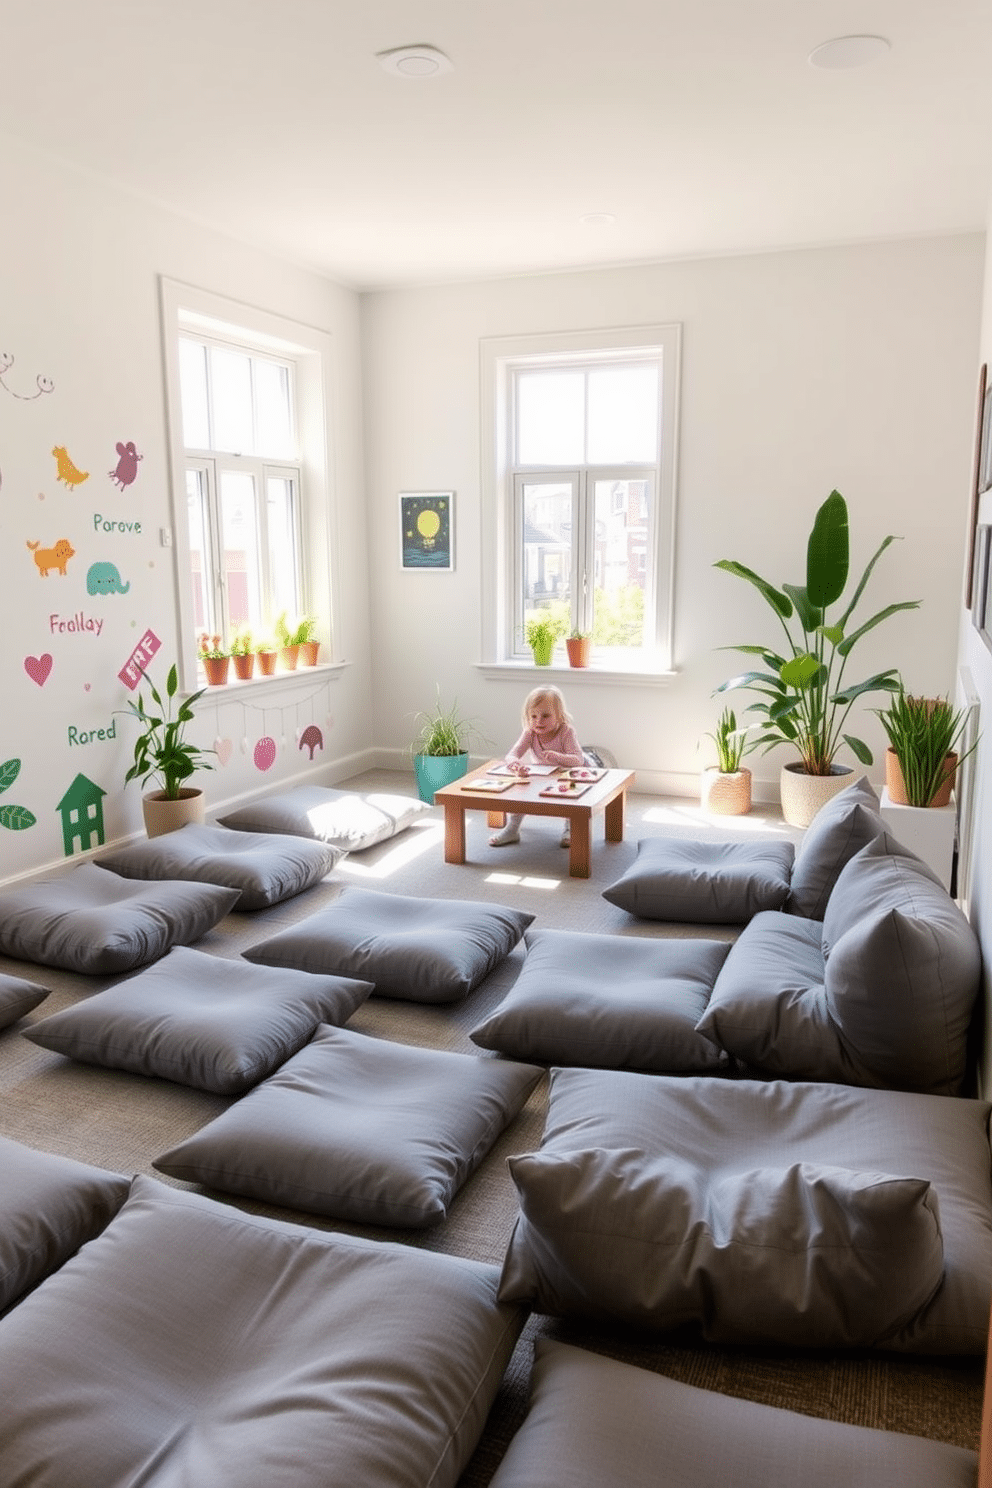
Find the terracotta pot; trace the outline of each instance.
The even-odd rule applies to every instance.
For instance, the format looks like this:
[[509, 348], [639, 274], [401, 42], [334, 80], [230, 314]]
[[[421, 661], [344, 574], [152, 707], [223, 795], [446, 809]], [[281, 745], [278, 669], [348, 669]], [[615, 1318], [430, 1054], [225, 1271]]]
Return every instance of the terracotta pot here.
[[565, 642], [570, 666], [577, 668], [588, 667], [591, 650], [591, 637], [567, 637]]
[[296, 670], [298, 662], [300, 645], [291, 645], [293, 646], [282, 647], [279, 652], [280, 659], [285, 669], [290, 670]]
[[[901, 766], [895, 750], [890, 747], [886, 749], [885, 766], [885, 783], [890, 800], [893, 804], [910, 805]], [[958, 757], [955, 751], [945, 757], [943, 782], [933, 800], [928, 803], [929, 807], [944, 807], [949, 804], [954, 784]]]
[[147, 836], [151, 838], [171, 832], [191, 823], [202, 824], [205, 818], [205, 797], [203, 791], [196, 788], [188, 787], [180, 790], [178, 798], [169, 801], [162, 790], [149, 793], [142, 798], [142, 806]]
[[208, 685], [222, 685], [227, 684], [230, 658], [226, 656], [217, 658], [205, 657], [201, 658], [204, 671]]
[[248, 680], [253, 676], [255, 659], [255, 653], [235, 654], [232, 658], [235, 674], [239, 680]]
[[300, 644], [299, 653], [300, 663], [305, 666], [314, 666], [317, 664], [320, 646], [320, 641], [308, 641]]
[[277, 650], [262, 650], [257, 653], [257, 660], [260, 673], [264, 675], [271, 675], [275, 673], [279, 654]]
[[701, 780], [701, 804], [703, 809], [714, 814], [725, 815], [745, 815], [752, 809], [752, 777], [749, 769], [743, 768], [735, 772], [722, 772], [714, 766], [703, 770]]
[[782, 766], [780, 778], [780, 792], [783, 817], [788, 824], [802, 828], [808, 827], [819, 809], [830, 799], [855, 781], [852, 767], [834, 765], [829, 776], [807, 775], [800, 762]]

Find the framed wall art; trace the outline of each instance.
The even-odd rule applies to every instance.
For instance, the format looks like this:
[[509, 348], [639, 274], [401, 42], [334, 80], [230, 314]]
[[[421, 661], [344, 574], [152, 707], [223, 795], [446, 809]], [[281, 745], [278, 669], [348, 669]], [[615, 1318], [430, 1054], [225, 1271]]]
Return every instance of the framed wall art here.
[[454, 491], [438, 492], [412, 492], [400, 493], [400, 538], [401, 568], [409, 570], [451, 571], [454, 567]]
[[989, 425], [992, 417], [992, 401], [988, 384], [987, 364], [983, 364], [980, 368], [972, 484], [967, 540], [967, 559], [965, 571], [965, 608], [971, 610], [973, 606], [975, 565], [975, 549], [980, 497], [984, 489], [985, 470], [990, 457], [989, 452], [992, 442]]

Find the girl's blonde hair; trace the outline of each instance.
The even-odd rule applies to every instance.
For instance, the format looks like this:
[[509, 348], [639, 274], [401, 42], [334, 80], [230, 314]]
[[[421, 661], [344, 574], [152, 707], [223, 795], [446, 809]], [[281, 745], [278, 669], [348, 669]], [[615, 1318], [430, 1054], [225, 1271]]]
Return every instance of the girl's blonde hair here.
[[522, 723], [525, 728], [529, 726], [529, 713], [538, 704], [545, 701], [549, 702], [554, 709], [559, 725], [572, 724], [572, 719], [567, 709], [563, 695], [557, 686], [549, 685], [535, 688], [525, 698], [522, 709]]

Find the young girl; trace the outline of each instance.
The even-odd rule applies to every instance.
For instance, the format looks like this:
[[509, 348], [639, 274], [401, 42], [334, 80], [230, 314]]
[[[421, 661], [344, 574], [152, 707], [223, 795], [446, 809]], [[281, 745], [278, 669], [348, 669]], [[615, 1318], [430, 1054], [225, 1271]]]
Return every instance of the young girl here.
[[[584, 757], [561, 692], [555, 685], [533, 689], [525, 700], [522, 711], [523, 733], [505, 757], [506, 766], [513, 772], [525, 777], [530, 773], [528, 762], [567, 767], [582, 766]], [[489, 838], [490, 846], [500, 846], [518, 842], [522, 814], [508, 814], [505, 826]], [[566, 819], [561, 841], [563, 847], [570, 846], [570, 824]]]

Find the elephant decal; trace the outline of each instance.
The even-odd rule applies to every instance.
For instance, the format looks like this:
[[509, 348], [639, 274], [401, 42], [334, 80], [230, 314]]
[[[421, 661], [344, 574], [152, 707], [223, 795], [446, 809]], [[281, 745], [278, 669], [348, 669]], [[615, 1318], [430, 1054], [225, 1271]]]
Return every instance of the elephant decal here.
[[122, 583], [117, 567], [109, 562], [95, 562], [89, 568], [87, 574], [87, 592], [91, 595], [116, 593], [125, 594], [130, 590], [130, 582]]

